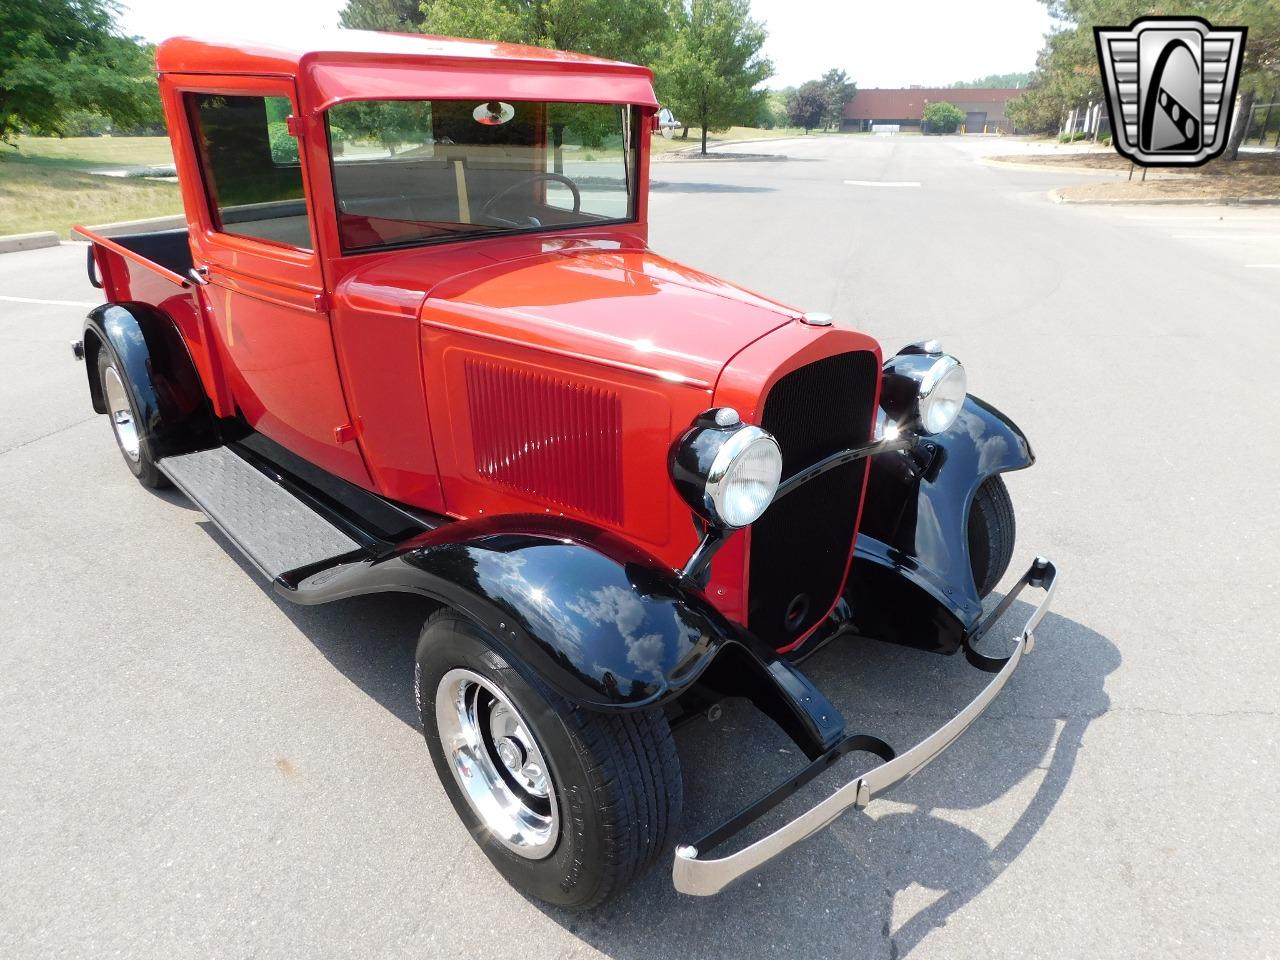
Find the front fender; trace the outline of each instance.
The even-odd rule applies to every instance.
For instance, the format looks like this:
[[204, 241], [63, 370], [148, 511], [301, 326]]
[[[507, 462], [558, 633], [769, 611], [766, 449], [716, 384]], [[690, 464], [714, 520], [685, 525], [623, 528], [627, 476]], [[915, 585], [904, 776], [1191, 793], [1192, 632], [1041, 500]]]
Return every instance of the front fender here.
[[[310, 574], [305, 570], [281, 576], [276, 589], [298, 603], [320, 603], [366, 593], [392, 591], [417, 593], [451, 606], [486, 629], [498, 651], [517, 669], [543, 682], [570, 701], [595, 710], [654, 708], [675, 698], [704, 676], [722, 695], [747, 695], [812, 755], [834, 742], [844, 725], [839, 713], [795, 667], [722, 615], [693, 585], [627, 540], [584, 523], [560, 518], [509, 515], [448, 523], [403, 544], [385, 558], [360, 558]], [[723, 656], [720, 668], [708, 674], [708, 667]]]
[[846, 594], [853, 611], [853, 628], [860, 634], [952, 653], [981, 615], [982, 603], [971, 570], [968, 542], [968, 516], [975, 492], [989, 476], [1030, 466], [1035, 460], [1027, 437], [1009, 418], [987, 403], [970, 395], [954, 425], [943, 434], [927, 438], [910, 450], [879, 455], [871, 463], [860, 530]]
[[86, 364], [93, 409], [100, 414], [108, 412], [98, 378], [97, 351], [105, 348], [114, 355], [133, 401], [140, 429], [158, 458], [210, 447], [218, 443], [208, 402], [187, 345], [172, 318], [151, 305], [134, 303], [108, 303], [91, 310], [85, 321]]

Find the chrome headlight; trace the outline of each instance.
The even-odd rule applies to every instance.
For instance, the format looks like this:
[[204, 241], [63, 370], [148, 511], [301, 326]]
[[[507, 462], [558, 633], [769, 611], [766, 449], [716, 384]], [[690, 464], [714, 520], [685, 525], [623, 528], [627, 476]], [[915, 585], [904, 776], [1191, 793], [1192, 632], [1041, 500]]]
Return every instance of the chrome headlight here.
[[935, 340], [909, 345], [885, 363], [881, 395], [881, 405], [889, 419], [900, 428], [913, 429], [926, 434], [939, 434], [949, 429], [958, 418], [967, 394], [967, 378], [963, 367], [955, 357], [942, 352]]
[[758, 427], [743, 424], [735, 410], [725, 407], [710, 410], [700, 415], [689, 430], [673, 444], [670, 460], [670, 473], [677, 490], [694, 511], [715, 526], [733, 529], [747, 526], [759, 518], [771, 503], [780, 481], [782, 462], [780, 448], [772, 435]]

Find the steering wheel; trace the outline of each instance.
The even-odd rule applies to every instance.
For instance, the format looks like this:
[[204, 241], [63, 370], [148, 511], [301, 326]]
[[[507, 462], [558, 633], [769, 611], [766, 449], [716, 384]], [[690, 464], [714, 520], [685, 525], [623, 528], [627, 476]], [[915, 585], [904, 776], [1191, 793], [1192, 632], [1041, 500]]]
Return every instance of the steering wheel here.
[[568, 187], [573, 197], [572, 213], [576, 214], [580, 213], [581, 198], [579, 189], [573, 180], [560, 174], [548, 172], [538, 172], [515, 182], [496, 193], [483, 204], [479, 212], [480, 217], [498, 221], [511, 226], [524, 226], [513, 221], [494, 215], [492, 211], [499, 201], [521, 188], [540, 181], [548, 181], [561, 183]]

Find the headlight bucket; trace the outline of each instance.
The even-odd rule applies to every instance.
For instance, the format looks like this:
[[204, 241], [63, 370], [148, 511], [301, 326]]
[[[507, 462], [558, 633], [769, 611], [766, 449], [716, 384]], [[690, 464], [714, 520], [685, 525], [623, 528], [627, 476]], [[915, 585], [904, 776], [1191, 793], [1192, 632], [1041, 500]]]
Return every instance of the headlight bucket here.
[[775, 439], [761, 428], [744, 424], [732, 408], [715, 408], [700, 415], [689, 429], [672, 446], [669, 466], [673, 483], [682, 497], [697, 514], [716, 527], [730, 530], [745, 527], [761, 516], [771, 502], [780, 480], [782, 464], [781, 452]]
[[909, 345], [885, 363], [881, 394], [881, 405], [889, 420], [899, 427], [930, 435], [944, 432], [952, 426], [959, 415], [966, 396], [967, 380], [963, 366], [955, 357], [942, 352], [935, 340]]

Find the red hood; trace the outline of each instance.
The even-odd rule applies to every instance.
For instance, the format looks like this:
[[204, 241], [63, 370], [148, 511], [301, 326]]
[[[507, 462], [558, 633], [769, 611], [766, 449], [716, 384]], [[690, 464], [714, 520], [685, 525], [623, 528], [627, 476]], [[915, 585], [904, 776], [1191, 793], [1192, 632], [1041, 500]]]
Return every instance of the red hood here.
[[680, 265], [649, 252], [570, 240], [534, 257], [500, 261], [444, 279], [431, 289], [423, 308], [426, 321], [649, 371], [669, 380], [711, 387], [726, 363], [745, 346], [800, 316], [797, 312], [718, 279]]

